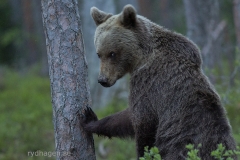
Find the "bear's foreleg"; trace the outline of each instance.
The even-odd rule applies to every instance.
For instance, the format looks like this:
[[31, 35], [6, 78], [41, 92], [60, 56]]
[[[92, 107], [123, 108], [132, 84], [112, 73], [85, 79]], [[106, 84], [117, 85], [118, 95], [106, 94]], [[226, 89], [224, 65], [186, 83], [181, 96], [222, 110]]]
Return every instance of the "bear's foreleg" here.
[[[109, 138], [114, 137], [118, 137], [122, 138], [127, 137], [134, 137], [135, 134], [133, 128], [131, 121], [131, 115], [128, 108], [125, 110], [106, 117], [98, 121], [95, 121], [87, 122], [84, 124], [83, 124], [85, 129], [89, 132], [99, 134], [97, 135], [101, 135], [109, 137]], [[88, 113], [86, 113], [86, 117], [89, 116], [93, 115], [92, 114], [88, 115]]]

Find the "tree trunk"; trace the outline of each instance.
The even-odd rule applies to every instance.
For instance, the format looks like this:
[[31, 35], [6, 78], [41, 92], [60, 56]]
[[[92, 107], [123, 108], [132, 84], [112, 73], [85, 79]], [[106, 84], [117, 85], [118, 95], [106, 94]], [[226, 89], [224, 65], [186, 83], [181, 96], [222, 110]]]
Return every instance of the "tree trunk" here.
[[218, 0], [210, 0], [206, 1], [198, 0], [192, 1], [194, 0], [184, 0], [186, 18], [187, 22], [187, 36], [197, 44], [201, 50], [203, 61], [204, 67], [207, 67], [208, 69], [212, 69], [217, 66], [217, 67], [221, 67], [220, 61], [221, 49], [221, 45], [223, 41], [222, 35], [222, 31], [223, 31], [226, 25], [225, 21], [220, 21], [219, 8], [219, 4]]
[[151, 8], [154, 6], [152, 5], [154, 1], [139, 0], [138, 0], [139, 12], [140, 14], [146, 17], [151, 20], [153, 19], [152, 10]]
[[233, 6], [234, 10], [233, 8], [234, 12], [233, 10], [234, 14], [234, 20], [235, 28], [237, 43], [238, 48], [240, 49], [240, 0], [234, 0], [233, 2]]
[[57, 155], [57, 160], [67, 159], [68, 160], [95, 160], [94, 145], [92, 135], [86, 133], [80, 125], [80, 122], [86, 108], [91, 106], [90, 95], [87, 77], [87, 68], [86, 59], [84, 53], [84, 46], [82, 37], [81, 24], [77, 3], [77, 0], [66, 0], [62, 1], [56, 0], [42, 0], [42, 14], [43, 22], [46, 38], [46, 42], [48, 57], [49, 70], [51, 85], [51, 91], [53, 111], [53, 119], [55, 134], [55, 143]]
[[41, 11], [41, 1], [37, 1], [39, 0], [35, 1], [31, 1], [32, 3], [31, 11], [32, 9], [33, 11], [33, 18], [35, 31], [34, 32], [34, 40], [36, 41], [37, 45], [38, 54], [39, 60], [38, 58], [37, 62], [40, 62], [41, 66], [41, 75], [46, 76], [48, 75], [48, 69], [46, 49], [45, 44], [45, 40], [43, 28], [42, 22]]
[[170, 14], [171, 16], [171, 12], [172, 12], [169, 6], [170, 4], [170, 0], [160, 0], [160, 14], [159, 16], [161, 21], [161, 25], [162, 25], [167, 28], [172, 28]]
[[34, 24], [32, 14], [33, 16], [31, 9], [32, 9], [32, 5], [31, 0], [22, 0], [23, 10], [23, 18], [25, 34], [26, 38], [24, 39], [26, 40], [25, 45], [27, 49], [27, 55], [26, 64], [28, 64], [30, 66], [34, 64], [37, 60], [39, 58], [38, 55], [36, 48], [37, 48], [36, 45], [35, 41], [32, 40], [31, 33], [34, 33]]

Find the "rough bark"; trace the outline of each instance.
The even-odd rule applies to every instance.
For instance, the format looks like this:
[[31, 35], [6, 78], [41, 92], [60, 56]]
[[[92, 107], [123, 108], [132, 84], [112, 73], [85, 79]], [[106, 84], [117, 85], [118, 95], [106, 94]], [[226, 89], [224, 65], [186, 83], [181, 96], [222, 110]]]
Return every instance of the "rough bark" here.
[[55, 134], [55, 143], [58, 160], [66, 159], [67, 160], [95, 160], [93, 139], [91, 134], [87, 134], [81, 126], [80, 124], [81, 118], [77, 117], [83, 117], [85, 109], [91, 106], [90, 96], [87, 76], [87, 66], [84, 51], [84, 46], [82, 37], [81, 24], [80, 18], [77, 5], [77, 0], [42, 0], [42, 16], [46, 39], [47, 52], [48, 56], [49, 72], [51, 84], [51, 91], [53, 111], [53, 119]]
[[225, 21], [220, 21], [219, 10], [219, 1], [217, 0], [210, 0], [206, 1], [198, 0], [194, 1], [190, 0], [184, 0], [185, 10], [187, 25], [187, 36], [197, 44], [202, 51], [202, 55], [204, 67], [211, 69], [216, 66], [220, 67], [221, 64], [216, 64], [220, 61], [219, 58], [221, 51], [221, 45], [223, 40], [222, 36], [222, 32], [226, 25]]
[[235, 29], [237, 42], [237, 46], [238, 46], [240, 50], [240, 0], [234, 0], [233, 3], [234, 12], [233, 10], [234, 14], [234, 19]]

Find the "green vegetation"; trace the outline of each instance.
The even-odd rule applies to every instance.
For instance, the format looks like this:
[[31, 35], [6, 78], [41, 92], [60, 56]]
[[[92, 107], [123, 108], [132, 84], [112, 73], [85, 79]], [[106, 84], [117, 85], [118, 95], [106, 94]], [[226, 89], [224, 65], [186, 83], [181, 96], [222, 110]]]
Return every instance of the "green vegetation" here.
[[236, 155], [240, 155], [240, 151], [238, 146], [237, 150], [226, 150], [224, 146], [221, 144], [219, 144], [217, 149], [211, 152], [211, 157], [212, 155], [215, 159], [219, 160], [223, 160], [227, 158], [227, 160], [233, 160], [231, 157], [231, 156]]
[[37, 159], [41, 160], [47, 157], [28, 157], [28, 152], [34, 152], [38, 150], [45, 151], [54, 151], [54, 137], [52, 119], [52, 110], [50, 97], [50, 93], [49, 78], [43, 78], [37, 75], [33, 74], [27, 74], [21, 75], [17, 73], [8, 70], [4, 72], [0, 72], [0, 140], [0, 160]]
[[145, 150], [144, 155], [144, 157], [141, 157], [140, 160], [161, 160], [161, 155], [160, 157], [159, 151], [157, 147], [153, 147], [150, 149], [149, 150], [147, 145], [144, 149]]
[[[232, 156], [236, 155], [240, 155], [240, 151], [238, 146], [237, 150], [226, 150], [224, 146], [221, 144], [220, 143], [217, 147], [217, 149], [211, 152], [211, 156], [215, 158], [217, 160], [233, 160]], [[140, 160], [161, 160], [161, 155], [160, 157], [159, 151], [157, 147], [152, 147], [149, 151], [148, 147], [145, 147], [144, 157], [141, 157]], [[188, 151], [187, 155], [186, 160], [200, 160], [202, 159], [198, 156], [199, 148], [201, 148], [201, 144], [198, 145], [197, 149], [193, 147], [195, 146], [191, 144], [189, 144], [185, 147], [189, 150]]]
[[201, 144], [198, 145], [197, 149], [194, 148], [194, 145], [190, 144], [189, 143], [186, 147], [189, 151], [188, 150], [187, 156], [188, 156], [186, 160], [201, 160], [198, 156], [199, 149], [201, 146]]

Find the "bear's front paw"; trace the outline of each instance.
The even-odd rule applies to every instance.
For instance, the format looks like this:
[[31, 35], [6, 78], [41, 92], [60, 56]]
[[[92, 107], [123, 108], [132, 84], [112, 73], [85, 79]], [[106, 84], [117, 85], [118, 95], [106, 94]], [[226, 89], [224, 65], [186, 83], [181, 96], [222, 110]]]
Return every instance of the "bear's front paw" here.
[[92, 133], [94, 132], [95, 121], [98, 121], [98, 119], [96, 115], [92, 110], [90, 107], [87, 107], [84, 111], [84, 117], [81, 122], [81, 124], [85, 131]]
[[84, 116], [82, 120], [81, 119], [81, 124], [83, 127], [84, 128], [87, 130], [89, 129], [86, 129], [90, 127], [88, 127], [91, 123], [92, 121], [92, 123], [98, 120], [97, 116], [96, 115], [92, 110], [90, 107], [88, 107], [84, 110], [83, 114], [84, 112]]

